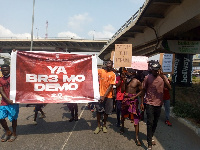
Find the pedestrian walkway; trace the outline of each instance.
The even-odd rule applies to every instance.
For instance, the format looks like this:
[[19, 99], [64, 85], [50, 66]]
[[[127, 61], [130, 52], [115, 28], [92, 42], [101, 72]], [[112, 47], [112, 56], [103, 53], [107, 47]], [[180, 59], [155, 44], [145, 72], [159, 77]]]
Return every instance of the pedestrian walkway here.
[[[108, 133], [101, 132], [97, 135], [93, 133], [97, 125], [95, 112], [88, 110], [86, 104], [78, 104], [79, 108], [79, 112], [80, 119], [76, 122], [68, 122], [71, 116], [66, 104], [49, 104], [43, 109], [46, 114], [46, 118], [42, 119], [38, 119], [38, 125], [32, 125], [33, 117], [33, 107], [24, 107], [24, 105], [21, 105], [20, 109], [17, 132], [19, 137], [12, 143], [7, 142], [1, 143], [0, 148], [2, 150], [13, 150], [17, 149], [22, 150], [34, 150], [38, 149], [43, 150], [95, 150], [128, 150], [132, 149], [143, 150], [147, 148], [146, 135], [146, 126], [145, 122], [141, 121], [140, 124], [140, 133], [139, 135], [142, 143], [141, 147], [136, 146], [134, 140], [135, 134], [134, 129], [134, 125], [128, 120], [125, 121], [125, 132], [122, 136], [119, 132], [120, 128], [115, 126], [116, 120], [116, 113], [112, 114], [108, 119]], [[166, 126], [164, 122], [164, 115], [162, 112], [155, 135], [155, 140], [157, 144], [152, 149], [159, 150], [189, 150], [198, 150], [200, 147], [200, 138], [190, 129], [172, 117], [170, 122], [174, 123], [172, 127]], [[0, 129], [0, 134], [3, 135], [3, 129]], [[11, 123], [8, 124], [11, 126]]]

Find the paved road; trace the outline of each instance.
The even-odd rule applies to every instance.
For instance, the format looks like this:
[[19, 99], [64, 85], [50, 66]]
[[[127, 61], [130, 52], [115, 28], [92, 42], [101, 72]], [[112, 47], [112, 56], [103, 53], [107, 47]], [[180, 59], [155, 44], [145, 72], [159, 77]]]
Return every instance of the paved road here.
[[[140, 124], [140, 138], [142, 141], [142, 146], [140, 147], [136, 146], [134, 142], [134, 136], [135, 136], [133, 124], [128, 120], [126, 120], [125, 125], [126, 127], [124, 135], [119, 134], [119, 128], [115, 126], [116, 118], [116, 114], [111, 115], [108, 120], [108, 133], [101, 132], [97, 135], [93, 134], [97, 124], [96, 123], [95, 113], [90, 112], [87, 108], [85, 104], [79, 104], [79, 114], [80, 118], [78, 122], [68, 122], [70, 115], [66, 104], [48, 104], [44, 109], [47, 117], [43, 119], [38, 119], [38, 125], [32, 125], [33, 115], [33, 107], [24, 107], [24, 105], [21, 105], [19, 115], [17, 133], [18, 131], [18, 138], [14, 142], [10, 143], [11, 142], [0, 143], [0, 150], [67, 150], [111, 150], [127, 150], [134, 149], [143, 150], [147, 148], [146, 135], [146, 124], [141, 121]], [[157, 130], [155, 134], [155, 138], [157, 145], [152, 148], [158, 150], [189, 150], [196, 150], [200, 149], [200, 138], [191, 130], [173, 118], [171, 120], [173, 124], [173, 127], [166, 126], [164, 123], [164, 118], [163, 113], [158, 124]], [[0, 134], [3, 135], [4, 131], [0, 128]], [[9, 121], [8, 125], [11, 127], [11, 123]]]

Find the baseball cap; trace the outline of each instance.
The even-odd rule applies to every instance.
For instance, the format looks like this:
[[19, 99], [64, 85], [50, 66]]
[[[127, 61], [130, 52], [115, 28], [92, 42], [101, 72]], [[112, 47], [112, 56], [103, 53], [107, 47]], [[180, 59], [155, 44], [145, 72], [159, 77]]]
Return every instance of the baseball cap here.
[[159, 62], [153, 62], [151, 65], [150, 69], [153, 70], [159, 70], [161, 68], [161, 64], [160, 66]]

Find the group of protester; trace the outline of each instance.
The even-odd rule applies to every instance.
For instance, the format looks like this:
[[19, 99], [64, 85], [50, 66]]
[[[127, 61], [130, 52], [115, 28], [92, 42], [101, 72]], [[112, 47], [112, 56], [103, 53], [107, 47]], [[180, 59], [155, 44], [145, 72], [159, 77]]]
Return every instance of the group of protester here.
[[[152, 145], [156, 144], [153, 138], [161, 112], [161, 108], [163, 104], [163, 96], [165, 100], [166, 118], [165, 123], [170, 126], [169, 117], [170, 105], [169, 98], [170, 100], [169, 90], [172, 88], [168, 79], [163, 73], [161, 69], [161, 66], [158, 61], [152, 61], [149, 65], [149, 70], [148, 74], [143, 73], [137, 74], [135, 70], [131, 68], [127, 68], [127, 69], [123, 67], [119, 69], [119, 73], [117, 77], [112, 68], [113, 63], [112, 61], [108, 61], [105, 68], [98, 70], [100, 90], [100, 100], [98, 104], [96, 104], [97, 118], [97, 123], [98, 125], [94, 132], [97, 135], [101, 130], [105, 133], [107, 133], [106, 120], [107, 122], [108, 115], [112, 113], [113, 107], [113, 86], [116, 85], [116, 98], [117, 126], [119, 127], [121, 126], [120, 132], [124, 134], [124, 122], [127, 117], [134, 120], [135, 134], [135, 139], [136, 145], [141, 146], [141, 143], [139, 139], [139, 122], [141, 118], [140, 110], [144, 112], [146, 108], [147, 122], [147, 135], [148, 149], [152, 149]], [[100, 123], [101, 114], [104, 114], [103, 125], [102, 127]], [[139, 102], [140, 106], [139, 110]]]
[[[135, 133], [135, 141], [138, 146], [142, 145], [139, 139], [139, 122], [141, 118], [141, 114], [140, 111], [141, 110], [143, 113], [146, 108], [147, 122], [147, 135], [148, 149], [151, 149], [155, 142], [153, 138], [157, 125], [158, 120], [160, 116], [161, 110], [163, 103], [163, 97], [165, 97], [165, 107], [167, 111], [166, 120], [166, 124], [171, 125], [169, 121], [169, 105], [170, 107], [169, 98], [169, 91], [171, 88], [168, 78], [162, 73], [160, 64], [156, 61], [150, 64], [148, 75], [143, 73], [143, 74], [138, 75], [135, 70], [131, 68], [120, 68], [118, 73], [114, 73], [112, 68], [113, 62], [107, 60], [106, 67], [98, 70], [99, 84], [100, 94], [100, 98], [99, 103], [95, 104], [97, 115], [97, 127], [93, 133], [98, 134], [101, 130], [105, 133], [108, 133], [106, 124], [108, 117], [108, 115], [112, 114], [113, 106], [113, 86], [116, 85], [116, 98], [117, 126], [120, 127], [121, 126], [120, 132], [124, 134], [124, 120], [128, 117], [134, 121]], [[5, 136], [0, 140], [3, 142], [7, 141], [11, 142], [15, 140], [17, 137], [16, 131], [18, 114], [19, 112], [19, 104], [14, 104], [12, 100], [9, 99], [10, 91], [10, 65], [2, 65], [1, 70], [3, 75], [0, 79], [0, 94], [2, 95], [2, 99], [0, 109], [0, 122], [2, 126], [6, 131]], [[70, 109], [72, 118], [68, 121], [72, 122], [73, 120], [78, 121], [78, 108], [77, 104], [67, 104]], [[44, 119], [45, 115], [41, 108], [45, 105], [35, 105], [35, 112], [34, 121], [36, 121], [37, 115], [39, 110], [40, 111]], [[12, 123], [12, 127], [13, 131], [10, 130], [5, 119], [8, 118]], [[101, 126], [101, 115], [103, 115], [103, 126]], [[162, 95], [165, 93], [167, 96]], [[139, 109], [139, 103], [140, 103], [140, 110]]]

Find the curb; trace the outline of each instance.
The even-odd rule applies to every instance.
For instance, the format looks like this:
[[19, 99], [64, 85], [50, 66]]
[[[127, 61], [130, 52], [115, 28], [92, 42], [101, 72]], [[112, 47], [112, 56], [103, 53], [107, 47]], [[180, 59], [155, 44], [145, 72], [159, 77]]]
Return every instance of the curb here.
[[[184, 118], [177, 117], [173, 112], [173, 107], [170, 107], [170, 116], [177, 119], [178, 121], [186, 126], [192, 130], [200, 137], [200, 128], [190, 121]], [[164, 110], [164, 107], [161, 108]]]

